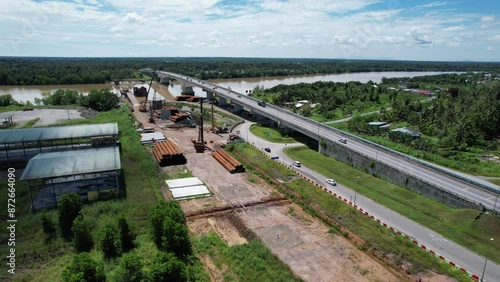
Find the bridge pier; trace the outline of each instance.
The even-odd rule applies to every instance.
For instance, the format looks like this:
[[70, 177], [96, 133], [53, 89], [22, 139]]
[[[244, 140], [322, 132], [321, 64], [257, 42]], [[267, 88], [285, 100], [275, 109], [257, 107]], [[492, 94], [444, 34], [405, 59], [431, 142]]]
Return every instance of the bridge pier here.
[[215, 95], [213, 94], [215, 93], [205, 90], [204, 90], [207, 94], [206, 93], [207, 98], [209, 101], [213, 100]]
[[219, 97], [219, 106], [223, 106], [227, 104], [227, 99], [223, 97]]
[[160, 77], [160, 84], [166, 85], [168, 86], [170, 84], [169, 77], [163, 76], [165, 77]]
[[238, 104], [234, 104], [234, 112], [240, 112], [244, 110], [243, 106]]

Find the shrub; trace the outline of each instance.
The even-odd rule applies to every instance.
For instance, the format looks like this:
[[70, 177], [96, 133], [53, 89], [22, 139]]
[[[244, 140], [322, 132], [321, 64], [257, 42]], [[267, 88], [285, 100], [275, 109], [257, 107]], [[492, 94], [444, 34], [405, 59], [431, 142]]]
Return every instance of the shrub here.
[[91, 234], [91, 230], [92, 228], [90, 222], [84, 219], [82, 215], [79, 215], [74, 221], [71, 231], [73, 232], [73, 242], [75, 249], [79, 252], [89, 252], [92, 248], [94, 243]]
[[120, 239], [121, 247], [123, 252], [127, 252], [134, 248], [134, 242], [135, 236], [136, 235], [131, 232], [127, 221], [123, 215], [122, 214], [118, 221], [118, 226], [120, 234]]
[[112, 224], [107, 223], [105, 226], [101, 231], [100, 240], [100, 246], [104, 254], [104, 257], [108, 259], [112, 258], [117, 256], [119, 252], [118, 241], [118, 231], [116, 227]]
[[121, 259], [120, 264], [120, 273], [119, 275], [122, 281], [133, 282], [139, 282], [143, 280], [144, 275], [142, 269], [143, 266], [140, 258], [137, 254], [133, 253], [123, 255]]
[[105, 281], [105, 277], [103, 269], [97, 265], [97, 263], [92, 259], [88, 253], [82, 253], [76, 255], [70, 265], [64, 269], [62, 275], [63, 281], [72, 282], [98, 282]]
[[59, 224], [63, 238], [69, 238], [73, 235], [71, 230], [74, 221], [79, 214], [82, 206], [82, 202], [79, 195], [75, 193], [68, 193], [63, 195], [60, 199], [58, 203], [59, 219]]
[[50, 238], [54, 237], [56, 233], [56, 228], [55, 224], [52, 220], [52, 219], [48, 217], [46, 213], [44, 213], [41, 218], [41, 220], [43, 231], [46, 235]]
[[153, 258], [152, 262], [150, 275], [152, 281], [158, 282], [169, 281], [187, 281], [186, 276], [184, 263], [183, 263], [171, 253], [160, 252]]

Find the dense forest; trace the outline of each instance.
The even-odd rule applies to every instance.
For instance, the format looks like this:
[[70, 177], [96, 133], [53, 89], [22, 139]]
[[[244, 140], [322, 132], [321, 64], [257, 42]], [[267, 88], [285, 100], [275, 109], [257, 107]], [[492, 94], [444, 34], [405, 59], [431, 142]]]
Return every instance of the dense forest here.
[[103, 83], [114, 79], [137, 78], [139, 69], [147, 68], [171, 71], [203, 79], [255, 77], [299, 75], [326, 74], [361, 72], [392, 71], [482, 71], [496, 72], [500, 71], [500, 63], [460, 62], [391, 61], [373, 60], [345, 60], [323, 59], [273, 59], [251, 58], [50, 58], [28, 57], [0, 57], [0, 85], [39, 85]]

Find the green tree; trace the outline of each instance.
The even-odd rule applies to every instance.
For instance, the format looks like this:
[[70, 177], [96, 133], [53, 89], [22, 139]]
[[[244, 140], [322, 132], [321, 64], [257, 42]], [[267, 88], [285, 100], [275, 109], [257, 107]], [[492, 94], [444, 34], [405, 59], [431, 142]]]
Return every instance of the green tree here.
[[80, 102], [81, 106], [89, 107], [95, 110], [100, 111], [107, 111], [117, 107], [119, 102], [118, 96], [113, 93], [108, 89], [102, 89], [98, 90], [96, 89], [92, 89], [87, 96], [82, 96]]
[[137, 254], [133, 253], [129, 253], [123, 255], [120, 261], [119, 277], [120, 281], [129, 282], [138, 282], [143, 281], [144, 275], [142, 269], [143, 265], [141, 259]]
[[106, 280], [103, 269], [92, 259], [88, 253], [81, 253], [74, 256], [72, 263], [64, 269], [62, 275], [63, 281], [70, 282], [102, 282]]
[[71, 230], [73, 223], [76, 218], [80, 213], [82, 205], [82, 202], [79, 195], [76, 193], [65, 193], [60, 199], [58, 203], [59, 219], [59, 224], [61, 231], [63, 237], [68, 239], [73, 235]]
[[176, 257], [172, 253], [160, 252], [153, 258], [150, 270], [150, 274], [152, 281], [159, 282], [167, 281], [178, 282], [187, 281], [185, 270], [185, 264], [183, 263]]
[[4, 95], [0, 95], [0, 107], [3, 107], [18, 104], [13, 98], [10, 94], [6, 94]]
[[88, 221], [80, 214], [74, 221], [73, 225], [71, 230], [73, 234], [73, 242], [75, 249], [79, 252], [87, 252], [91, 250], [94, 244], [93, 239], [91, 233], [92, 227], [90, 222]]
[[162, 244], [160, 249], [169, 252], [173, 252], [177, 257], [181, 258], [185, 258], [192, 254], [192, 247], [188, 232], [187, 226], [181, 223], [177, 222], [170, 218], [166, 218], [163, 222], [162, 239]]
[[120, 239], [121, 247], [123, 252], [127, 252], [134, 248], [134, 244], [135, 234], [132, 233], [130, 229], [127, 221], [123, 215], [122, 214], [118, 221], [118, 226], [120, 234]]
[[56, 226], [54, 222], [52, 220], [47, 214], [48, 213], [44, 213], [41, 217], [41, 220], [43, 231], [50, 239], [56, 235]]
[[117, 256], [119, 252], [118, 237], [118, 231], [115, 225], [109, 223], [105, 225], [105, 227], [101, 230], [100, 235], [100, 246], [103, 252], [106, 259], [112, 258]]
[[157, 204], [151, 209], [150, 214], [150, 220], [152, 224], [154, 241], [158, 248], [162, 248], [163, 225], [163, 221], [167, 218], [171, 218], [175, 222], [184, 224], [186, 223], [184, 214], [178, 203], [175, 201], [170, 201], [166, 202], [161, 202]]

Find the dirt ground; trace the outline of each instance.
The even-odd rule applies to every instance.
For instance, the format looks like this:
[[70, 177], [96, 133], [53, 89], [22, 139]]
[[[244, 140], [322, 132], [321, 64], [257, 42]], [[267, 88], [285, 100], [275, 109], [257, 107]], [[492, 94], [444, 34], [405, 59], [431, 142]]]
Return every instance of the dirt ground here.
[[78, 110], [74, 109], [35, 109], [32, 111], [13, 111], [8, 113], [14, 113], [13, 120], [17, 127], [23, 126], [27, 122], [37, 118], [41, 118], [36, 122], [35, 126], [41, 126], [48, 125], [68, 120], [69, 119], [79, 119], [83, 117]]
[[[181, 206], [188, 217], [188, 226], [193, 236], [201, 236], [211, 231], [215, 232], [230, 246], [246, 243], [256, 236], [297, 275], [306, 281], [419, 281], [451, 281], [444, 277], [430, 275], [426, 277], [405, 277], [356, 248], [348, 239], [340, 235], [330, 234], [328, 227], [306, 213], [298, 206], [292, 203], [278, 205], [268, 204], [252, 206], [248, 205], [278, 195], [273, 189], [249, 172], [243, 173], [231, 174], [212, 157], [212, 153], [209, 149], [202, 153], [196, 153], [191, 141], [198, 138], [198, 129], [188, 128], [171, 129], [159, 124], [151, 124], [147, 122], [148, 114], [135, 110], [134, 115], [146, 126], [153, 126], [158, 131], [162, 131], [167, 138], [175, 142], [187, 158], [187, 167], [193, 174], [204, 182], [213, 195], [205, 198], [180, 201]], [[209, 257], [201, 258], [210, 274], [213, 281], [221, 281], [226, 266], [216, 266]], [[237, 208], [232, 212], [203, 217], [189, 217], [189, 215], [202, 213], [217, 208], [229, 206]], [[219, 135], [207, 133], [207, 126], [204, 133], [208, 148], [216, 149], [216, 143], [227, 138], [227, 134]], [[163, 167], [166, 172], [183, 169], [182, 167]]]

